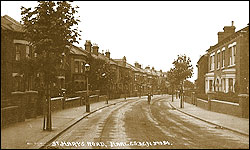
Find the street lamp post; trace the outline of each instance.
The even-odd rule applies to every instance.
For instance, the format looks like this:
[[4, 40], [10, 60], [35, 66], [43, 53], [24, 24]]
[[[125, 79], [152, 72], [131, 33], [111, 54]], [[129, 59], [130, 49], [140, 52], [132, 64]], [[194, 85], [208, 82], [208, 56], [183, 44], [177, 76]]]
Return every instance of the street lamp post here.
[[87, 91], [86, 95], [87, 93], [86, 98], [86, 112], [90, 112], [90, 108], [89, 95], [89, 89], [88, 76], [90, 70], [90, 66], [91, 65], [87, 64], [85, 66], [86, 77], [87, 85]]

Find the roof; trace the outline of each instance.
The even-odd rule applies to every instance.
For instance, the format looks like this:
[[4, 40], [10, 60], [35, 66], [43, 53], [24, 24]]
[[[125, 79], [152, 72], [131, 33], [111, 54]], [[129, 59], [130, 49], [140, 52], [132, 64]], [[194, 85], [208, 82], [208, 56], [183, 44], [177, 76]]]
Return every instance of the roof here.
[[132, 71], [136, 72], [140, 72], [140, 70], [134, 66], [128, 63], [126, 63], [126, 67], [131, 69]]
[[112, 60], [116, 62], [118, 66], [122, 67], [129, 68], [125, 63], [125, 66], [124, 66], [123, 62], [125, 62], [124, 59], [114, 59]]
[[71, 54], [82, 55], [87, 56], [86, 52], [80, 47], [75, 46], [74, 45], [70, 48], [70, 52]]
[[197, 64], [199, 64], [199, 62], [207, 56], [207, 54], [203, 54], [205, 55], [200, 56], [199, 61], [198, 59]]
[[219, 42], [213, 46], [209, 46], [211, 47], [207, 50], [206, 51], [208, 52], [215, 48], [216, 48], [228, 41], [232, 39], [233, 38], [237, 37], [238, 36], [242, 33], [244, 33], [248, 32], [249, 35], [249, 26], [247, 26], [238, 31], [232, 34], [224, 39], [220, 42]]
[[104, 60], [104, 61], [109, 63], [111, 65], [117, 65], [117, 63], [113, 60], [108, 58], [102, 54], [100, 53], [97, 54], [99, 55], [96, 55], [92, 53], [92, 55], [91, 53], [92, 57], [94, 57], [96, 59], [100, 59]]
[[5, 16], [1, 16], [1, 29], [6, 30], [10, 30], [16, 32], [24, 32], [24, 28], [21, 23], [18, 22], [9, 16], [7, 15], [3, 15]]

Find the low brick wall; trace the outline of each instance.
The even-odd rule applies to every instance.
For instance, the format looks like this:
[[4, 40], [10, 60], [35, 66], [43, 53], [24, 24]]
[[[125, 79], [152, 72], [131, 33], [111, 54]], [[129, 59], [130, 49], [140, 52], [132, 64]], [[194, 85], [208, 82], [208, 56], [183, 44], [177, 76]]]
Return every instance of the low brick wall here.
[[75, 107], [81, 106], [81, 97], [72, 97], [74, 98], [69, 98], [65, 99], [65, 106], [64, 107], [65, 109]]
[[[221, 113], [227, 114], [239, 117], [242, 117], [242, 110], [241, 106], [237, 103], [235, 103], [223, 101], [211, 99], [210, 102], [210, 107], [209, 105], [209, 101], [197, 98], [196, 101], [196, 106], [197, 106], [204, 109], [216, 112]], [[188, 96], [185, 96], [185, 102], [192, 104], [192, 98]]]
[[[25, 97], [25, 92], [21, 92], [17, 91], [18, 92], [12, 92], [11, 94], [11, 98], [12, 100], [11, 101], [12, 105], [18, 106], [18, 112], [17, 110], [18, 118], [18, 122], [26, 121], [25, 120], [25, 115], [26, 111], [27, 99]], [[3, 118], [6, 119], [8, 118]]]
[[63, 106], [63, 97], [53, 97], [55, 98], [51, 98], [51, 111], [53, 111], [62, 110]]
[[85, 101], [87, 93], [87, 91], [77, 91], [76, 93], [78, 97], [81, 97], [80, 102], [81, 107], [83, 105], [85, 105]]
[[192, 100], [191, 97], [187, 96], [184, 97], [184, 102], [186, 102], [192, 104]]
[[102, 95], [100, 96], [99, 97], [99, 101], [106, 101], [108, 99], [107, 96], [108, 95]]
[[127, 97], [129, 95], [124, 94], [120, 94], [120, 98], [125, 98], [125, 95]]
[[100, 101], [99, 100], [99, 96], [97, 95], [91, 95], [90, 97], [89, 95], [89, 100], [90, 104], [93, 103]]
[[38, 96], [38, 92], [36, 91], [25, 91], [25, 98], [27, 102], [25, 108], [26, 110], [25, 114], [26, 118], [35, 118], [37, 115], [37, 106]]
[[18, 106], [10, 106], [2, 108], [1, 109], [1, 128], [3, 128], [9, 125], [10, 124], [18, 122]]
[[208, 101], [200, 99], [197, 98], [197, 106], [199, 107], [207, 110], [208, 108]]
[[241, 110], [238, 103], [227, 102], [223, 101], [215, 100], [211, 100], [211, 111], [227, 114], [236, 116], [241, 117]]

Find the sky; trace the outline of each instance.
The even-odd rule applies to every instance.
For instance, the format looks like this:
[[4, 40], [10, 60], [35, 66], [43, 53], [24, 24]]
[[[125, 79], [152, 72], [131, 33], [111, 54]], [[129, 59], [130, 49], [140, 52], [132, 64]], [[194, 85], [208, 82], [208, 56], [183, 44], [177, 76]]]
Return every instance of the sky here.
[[[231, 26], [233, 21], [237, 31], [247, 26], [249, 22], [249, 1], [74, 1], [72, 4], [80, 7], [76, 16], [80, 16], [80, 22], [78, 26], [79, 30], [82, 30], [81, 35], [81, 41], [75, 45], [84, 48], [85, 40], [91, 40], [92, 43], [98, 44], [100, 52], [109, 50], [113, 59], [120, 59], [126, 55], [127, 62], [133, 65], [136, 62], [142, 64], [143, 69], [147, 66], [153, 67], [157, 70], [167, 71], [173, 66], [172, 62], [176, 59], [178, 54], [184, 54], [190, 58], [194, 69], [193, 77], [188, 80], [193, 81], [197, 78], [197, 69], [196, 65], [201, 55], [205, 54], [207, 49], [211, 46], [217, 44], [218, 40], [217, 33], [223, 30], [223, 26]], [[21, 21], [21, 6], [34, 8], [38, 3], [35, 1], [1, 1], [1, 16], [8, 15], [17, 21]]]

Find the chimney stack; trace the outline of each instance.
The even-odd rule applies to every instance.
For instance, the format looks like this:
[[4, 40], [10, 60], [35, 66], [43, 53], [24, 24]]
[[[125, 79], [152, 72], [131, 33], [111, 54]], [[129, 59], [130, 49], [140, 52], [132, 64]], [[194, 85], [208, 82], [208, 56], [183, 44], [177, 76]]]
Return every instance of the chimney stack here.
[[230, 26], [224, 26], [223, 30], [225, 31], [223, 32], [218, 32], [218, 44], [220, 42], [226, 38], [236, 32], [235, 31], [234, 21], [232, 21], [232, 25]]
[[106, 57], [110, 59], [110, 53], [108, 49], [105, 53]]
[[150, 70], [150, 66], [147, 66], [144, 68]]
[[98, 55], [99, 51], [98, 53], [99, 48], [97, 44], [95, 43], [93, 43], [93, 48], [92, 46], [93, 50], [93, 54]]
[[86, 40], [85, 44], [84, 47], [85, 45], [85, 50], [89, 52], [90, 54], [91, 50], [91, 47], [92, 45], [90, 40]]
[[140, 68], [141, 68], [141, 65], [137, 62], [135, 62], [134, 65], [135, 67]]
[[125, 68], [126, 64], [126, 57], [124, 55], [123, 60], [123, 65]]

